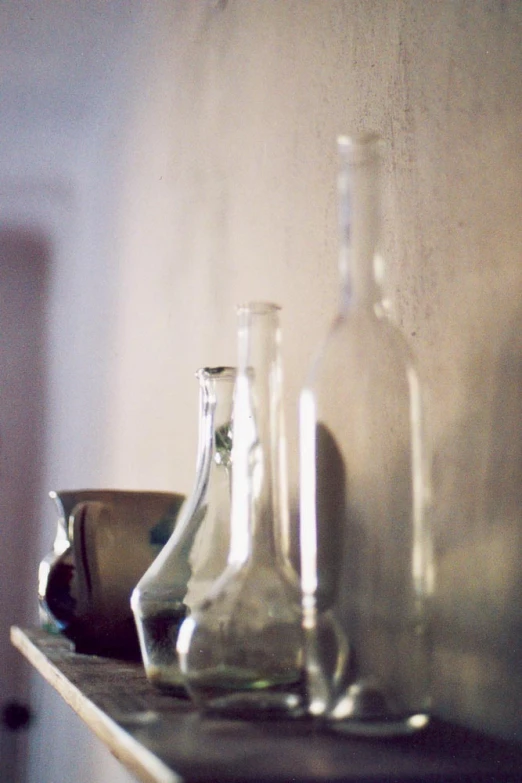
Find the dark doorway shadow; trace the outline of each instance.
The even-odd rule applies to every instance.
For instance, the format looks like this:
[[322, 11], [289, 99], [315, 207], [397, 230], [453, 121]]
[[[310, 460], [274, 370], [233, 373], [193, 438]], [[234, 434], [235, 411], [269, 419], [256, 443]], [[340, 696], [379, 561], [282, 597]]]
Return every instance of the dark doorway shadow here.
[[34, 623], [36, 618], [36, 582], [39, 527], [38, 506], [43, 461], [46, 370], [46, 311], [48, 279], [52, 250], [50, 239], [36, 229], [23, 226], [5, 226], [0, 225], [0, 724], [0, 761], [1, 777], [4, 783], [16, 783], [23, 779], [23, 759], [25, 755], [25, 734], [12, 717], [24, 717], [17, 710], [18, 705], [29, 706], [29, 672], [21, 657], [10, 645], [9, 629], [12, 624]]

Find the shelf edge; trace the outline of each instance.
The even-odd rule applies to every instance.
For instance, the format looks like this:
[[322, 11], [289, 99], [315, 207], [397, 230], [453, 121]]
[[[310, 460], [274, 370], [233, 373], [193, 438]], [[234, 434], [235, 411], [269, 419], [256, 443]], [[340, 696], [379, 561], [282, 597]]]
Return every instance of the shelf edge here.
[[64, 700], [123, 765], [144, 783], [182, 783], [182, 779], [150, 751], [141, 745], [121, 727], [101, 710], [61, 673], [59, 669], [35, 646], [22, 629], [13, 625], [10, 630], [10, 640], [13, 645], [42, 676], [61, 696]]

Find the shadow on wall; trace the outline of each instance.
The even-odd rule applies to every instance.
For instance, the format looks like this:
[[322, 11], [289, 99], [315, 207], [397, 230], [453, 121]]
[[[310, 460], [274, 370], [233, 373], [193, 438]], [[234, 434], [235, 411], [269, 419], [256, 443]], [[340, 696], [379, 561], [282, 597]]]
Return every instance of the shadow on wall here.
[[[45, 375], [46, 355], [45, 334], [47, 279], [52, 250], [49, 239], [33, 229], [22, 226], [5, 226], [0, 225], [0, 532], [0, 716], [10, 702], [26, 703], [28, 697], [29, 679], [27, 668], [9, 643], [9, 628], [11, 624], [34, 623], [36, 615], [36, 587], [38, 527], [38, 498], [41, 487], [45, 406]], [[4, 783], [22, 779], [25, 735], [2, 727], [0, 731], [0, 766]]]
[[441, 526], [438, 532], [438, 569], [435, 632], [436, 699], [443, 714], [522, 743], [522, 667], [522, 456], [522, 308], [517, 307], [511, 317], [499, 312], [496, 330], [492, 330], [491, 343], [477, 354], [466, 370], [469, 409], [442, 446], [448, 479], [441, 493], [445, 507], [439, 515]]

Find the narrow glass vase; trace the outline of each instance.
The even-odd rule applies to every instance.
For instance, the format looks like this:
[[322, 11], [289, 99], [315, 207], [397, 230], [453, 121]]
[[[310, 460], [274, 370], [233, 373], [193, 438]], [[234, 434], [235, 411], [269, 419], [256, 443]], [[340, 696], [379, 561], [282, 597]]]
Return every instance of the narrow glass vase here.
[[299, 581], [288, 559], [288, 507], [285, 444], [283, 424], [282, 379], [278, 307], [272, 304], [254, 303], [238, 309], [238, 367], [233, 410], [233, 458], [231, 542], [227, 569], [217, 581], [208, 596], [183, 623], [178, 638], [180, 664], [190, 694], [199, 709], [231, 716], [260, 718], [299, 714], [303, 707], [304, 675]]
[[176, 642], [179, 628], [186, 615], [202, 600], [213, 583], [226, 566], [229, 546], [230, 513], [231, 426], [233, 385], [235, 378], [235, 369], [227, 367], [202, 368], [195, 374], [199, 381], [199, 436], [195, 488], [181, 511], [179, 520], [168, 542], [132, 592], [131, 604], [138, 633], [145, 671], [150, 682], [159, 688], [181, 694], [185, 693], [176, 650]]
[[339, 311], [311, 369], [300, 399], [301, 500], [300, 504], [302, 585], [310, 713], [323, 716], [339, 731], [381, 736], [410, 733], [427, 725], [429, 712], [429, 672], [428, 605], [433, 577], [428, 511], [429, 493], [426, 446], [422, 432], [420, 384], [413, 356], [402, 334], [391, 321], [380, 290], [385, 265], [379, 248], [380, 220], [380, 140], [371, 134], [357, 138], [340, 137], [338, 144], [340, 154], [339, 193], [341, 298]]

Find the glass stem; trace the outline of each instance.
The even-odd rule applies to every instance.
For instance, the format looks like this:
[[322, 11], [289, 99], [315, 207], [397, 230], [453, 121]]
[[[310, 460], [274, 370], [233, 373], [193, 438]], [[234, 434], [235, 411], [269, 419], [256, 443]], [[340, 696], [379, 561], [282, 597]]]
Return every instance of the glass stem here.
[[273, 564], [277, 557], [276, 533], [286, 523], [286, 493], [284, 457], [281, 453], [282, 419], [280, 341], [280, 329], [278, 319], [278, 308], [272, 305], [257, 304], [239, 310], [239, 363], [236, 390], [236, 410], [243, 424], [234, 435], [231, 559], [243, 561], [247, 559]]
[[380, 187], [379, 178], [378, 141], [371, 136], [365, 136], [359, 139], [351, 139], [341, 136], [338, 140], [338, 149], [340, 160], [340, 170], [338, 187], [340, 247], [339, 258], [339, 268], [341, 280], [341, 313], [354, 306], [372, 310], [381, 298], [379, 282], [383, 271], [379, 264]]

